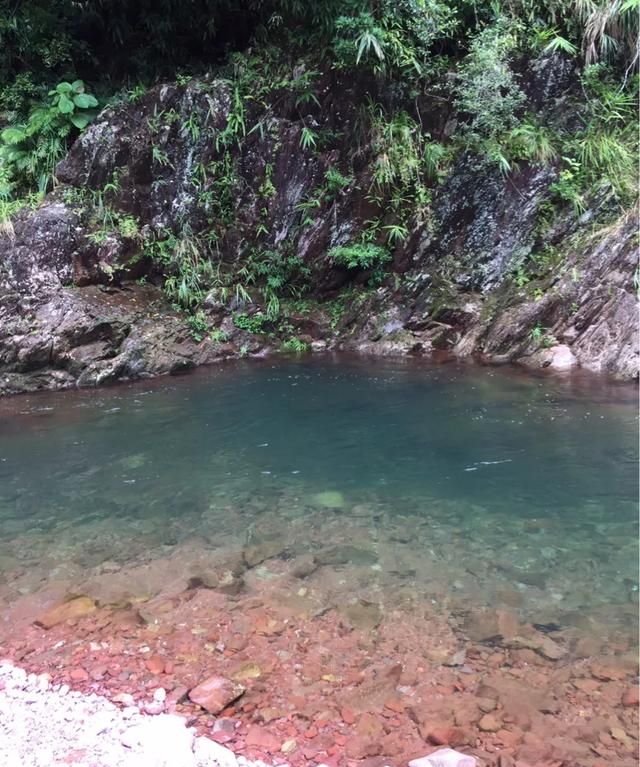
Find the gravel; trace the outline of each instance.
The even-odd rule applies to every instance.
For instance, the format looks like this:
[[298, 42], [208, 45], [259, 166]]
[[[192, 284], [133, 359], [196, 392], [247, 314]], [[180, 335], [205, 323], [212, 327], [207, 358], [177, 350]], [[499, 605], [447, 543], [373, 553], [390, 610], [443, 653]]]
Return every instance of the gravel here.
[[135, 707], [120, 709], [105, 698], [94, 694], [87, 695], [69, 690], [67, 685], [51, 685], [47, 675], [30, 674], [8, 662], [1, 662], [0, 667], [0, 766], [5, 767], [54, 767], [61, 765], [80, 767], [268, 767], [260, 761], [251, 762], [209, 739], [196, 736], [181, 717], [167, 714], [144, 715]]

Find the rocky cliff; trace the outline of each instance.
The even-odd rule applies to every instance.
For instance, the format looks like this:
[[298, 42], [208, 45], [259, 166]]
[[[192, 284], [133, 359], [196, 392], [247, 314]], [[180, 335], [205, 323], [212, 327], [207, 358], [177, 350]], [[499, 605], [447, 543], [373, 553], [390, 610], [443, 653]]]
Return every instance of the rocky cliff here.
[[[521, 163], [508, 174], [466, 152], [456, 158], [432, 185], [422, 214], [402, 236], [383, 238], [394, 229], [390, 208], [404, 203], [372, 194], [372, 147], [352, 148], [359, 117], [352, 91], [358, 87], [328, 74], [322, 80], [318, 99], [302, 110], [287, 91], [243, 109], [238, 130], [237, 94], [227, 81], [206, 78], [154, 87], [141, 98], [111, 106], [81, 135], [57, 170], [59, 185], [36, 209], [24, 209], [0, 234], [0, 393], [96, 384], [173, 372], [230, 356], [263, 354], [279, 348], [348, 349], [371, 353], [427, 355], [436, 350], [495, 361], [564, 369], [579, 366], [623, 379], [638, 378], [637, 276], [637, 220], [634, 212], [621, 210], [610, 190], [602, 188], [579, 213], [554, 201], [555, 166]], [[566, 111], [574, 85], [569, 71], [546, 78], [544, 60], [533, 67], [528, 96], [559, 115]], [[358, 238], [375, 221], [372, 240], [387, 243], [389, 261], [384, 266], [340, 264], [331, 254]], [[446, 137], [453, 115], [426, 99], [420, 106], [431, 136]], [[305, 141], [309, 124], [323, 140]]]

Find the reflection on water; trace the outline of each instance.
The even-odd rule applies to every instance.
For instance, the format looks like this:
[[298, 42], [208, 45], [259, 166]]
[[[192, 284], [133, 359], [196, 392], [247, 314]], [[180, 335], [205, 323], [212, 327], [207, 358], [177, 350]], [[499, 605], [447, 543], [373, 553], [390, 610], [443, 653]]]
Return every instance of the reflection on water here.
[[529, 622], [584, 627], [588, 614], [632, 635], [637, 594], [637, 472], [635, 390], [586, 379], [539, 378], [491, 369], [382, 362], [371, 365], [344, 359], [233, 364], [190, 377], [102, 390], [13, 398], [0, 405], [0, 597], [9, 602], [54, 580], [74, 582], [174, 556], [201, 561], [203, 553], [270, 544], [268, 554], [286, 562], [314, 553], [328, 575], [342, 566], [368, 564], [377, 589], [410, 588], [428, 600], [446, 599], [460, 605], [508, 606]]

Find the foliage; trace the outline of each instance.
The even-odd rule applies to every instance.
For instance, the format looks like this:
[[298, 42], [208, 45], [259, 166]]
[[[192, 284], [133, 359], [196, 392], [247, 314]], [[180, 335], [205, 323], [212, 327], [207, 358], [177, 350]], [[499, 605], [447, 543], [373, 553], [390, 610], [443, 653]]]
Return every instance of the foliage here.
[[301, 354], [306, 352], [310, 349], [307, 343], [296, 337], [291, 337], [283, 342], [280, 347], [280, 350], [285, 353]]
[[238, 328], [254, 334], [264, 333], [269, 321], [266, 315], [259, 312], [252, 315], [244, 313], [234, 314], [233, 319], [234, 325]]
[[518, 83], [517, 77], [509, 66], [518, 42], [517, 23], [502, 16], [492, 25], [485, 28], [472, 40], [469, 53], [459, 68], [456, 90], [458, 110], [466, 117], [466, 139], [472, 146], [481, 147], [484, 142], [493, 139], [516, 127], [518, 113], [526, 98]]
[[390, 260], [391, 256], [385, 248], [370, 242], [357, 242], [350, 245], [342, 246], [337, 246], [330, 249], [328, 255], [334, 264], [344, 267], [351, 270], [354, 269], [366, 270], [381, 267]]
[[0, 134], [0, 166], [3, 170], [8, 188], [13, 192], [24, 192], [34, 187], [43, 193], [53, 186], [55, 166], [63, 157], [70, 139], [76, 131], [84, 128], [96, 116], [97, 99], [85, 91], [84, 83], [79, 79], [71, 83], [65, 81], [58, 84], [55, 89], [49, 91], [47, 99], [33, 108], [25, 122], [9, 125]]

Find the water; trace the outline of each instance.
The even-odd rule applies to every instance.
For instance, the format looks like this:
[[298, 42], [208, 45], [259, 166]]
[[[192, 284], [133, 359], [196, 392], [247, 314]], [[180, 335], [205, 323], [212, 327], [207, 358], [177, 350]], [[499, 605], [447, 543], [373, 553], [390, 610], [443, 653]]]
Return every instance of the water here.
[[[204, 560], [249, 545], [279, 542], [248, 584], [255, 590], [299, 556], [348, 543], [352, 549], [332, 558], [313, 576], [316, 601], [332, 603], [373, 595], [382, 602], [404, 588], [416, 598], [461, 609], [483, 606], [512, 608], [521, 620], [546, 623], [635, 640], [637, 585], [637, 427], [634, 389], [591, 378], [550, 378], [488, 368], [379, 361], [373, 364], [347, 358], [231, 364], [180, 378], [100, 390], [12, 398], [0, 403], [0, 598], [9, 605], [55, 582], [67, 583], [76, 592], [95, 579], [97, 598], [105, 600], [105, 583], [126, 573], [130, 589], [141, 564], [181, 561], [180, 577], [192, 578]], [[368, 579], [333, 578], [336, 572], [349, 575], [349, 565], [368, 567]], [[141, 589], [151, 597], [163, 589], [162, 578], [149, 581], [148, 567]]]

